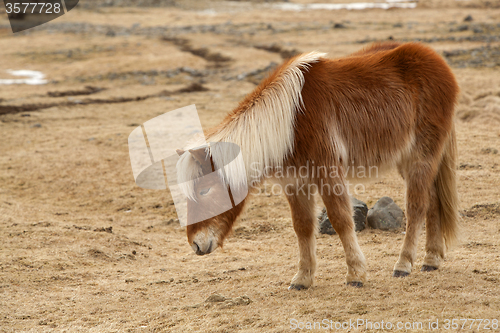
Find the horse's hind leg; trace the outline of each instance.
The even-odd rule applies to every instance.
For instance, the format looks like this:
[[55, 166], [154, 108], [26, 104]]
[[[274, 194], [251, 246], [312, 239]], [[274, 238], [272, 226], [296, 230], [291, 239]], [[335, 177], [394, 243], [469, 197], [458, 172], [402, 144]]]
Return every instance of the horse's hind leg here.
[[[320, 193], [327, 210], [328, 217], [333, 227], [341, 239], [344, 248], [348, 270], [346, 278], [347, 284], [358, 287], [362, 286], [366, 279], [366, 267], [365, 258], [358, 244], [354, 222], [352, 216], [351, 202], [345, 186], [343, 182], [327, 184], [333, 186], [329, 187], [324, 184], [320, 188]], [[334, 192], [337, 188], [339, 193], [342, 188], [342, 193], [338, 195]]]
[[428, 212], [430, 195], [434, 179], [437, 172], [437, 164], [432, 161], [427, 161], [415, 161], [406, 165], [403, 171], [406, 182], [406, 211], [407, 219], [406, 234], [400, 254], [399, 259], [394, 268], [393, 277], [403, 277], [409, 275], [415, 260], [417, 247], [418, 238], [422, 228], [425, 217]]
[[432, 271], [438, 269], [442, 260], [444, 259], [445, 251], [445, 246], [441, 227], [439, 201], [436, 191], [435, 183], [431, 186], [430, 197], [430, 201], [426, 219], [426, 253], [421, 271]]
[[316, 268], [316, 237], [315, 233], [317, 228], [317, 222], [314, 213], [314, 198], [308, 193], [302, 193], [294, 190], [293, 194], [286, 196], [291, 209], [293, 225], [295, 231], [298, 239], [299, 251], [299, 270], [292, 280], [289, 289], [294, 289], [298, 290], [305, 289], [313, 285], [314, 275]]

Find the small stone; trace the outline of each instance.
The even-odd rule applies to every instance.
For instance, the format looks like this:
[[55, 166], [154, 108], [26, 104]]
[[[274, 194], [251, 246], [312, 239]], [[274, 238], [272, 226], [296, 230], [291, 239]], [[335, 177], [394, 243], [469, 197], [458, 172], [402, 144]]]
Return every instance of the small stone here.
[[214, 303], [224, 302], [226, 299], [226, 298], [220, 295], [215, 294], [211, 294], [205, 301], [205, 302]]
[[475, 34], [479, 34], [484, 33], [484, 30], [480, 27], [476, 26], [472, 28], [472, 29]]
[[469, 22], [473, 21], [473, 17], [471, 15], [467, 15], [464, 19], [463, 21], [465, 22]]
[[203, 305], [200, 303], [198, 304], [197, 304], [185, 306], [182, 308], [183, 310], [194, 309], [201, 307]]
[[382, 197], [374, 206], [373, 208], [368, 211], [367, 218], [367, 225], [374, 229], [387, 230], [393, 230], [401, 227], [403, 219], [403, 211], [394, 202], [391, 198], [387, 197]]
[[222, 309], [234, 307], [234, 306], [249, 305], [251, 302], [250, 298], [247, 296], [240, 296], [233, 299], [229, 298], [225, 299], [225, 301], [221, 303], [220, 304], [220, 308]]
[[335, 23], [333, 26], [334, 29], [345, 29], [346, 27], [344, 24], [340, 23]]
[[240, 297], [236, 297], [233, 301], [235, 304], [236, 305], [249, 305], [251, 302], [250, 298], [247, 296], [238, 296]]
[[31, 128], [40, 128], [43, 126], [39, 123], [36, 123], [32, 125]]
[[485, 148], [481, 149], [481, 153], [486, 154], [496, 154], [498, 153], [498, 149], [489, 147], [487, 148]]
[[105, 227], [107, 228], [103, 227], [94, 229], [95, 232], [102, 232], [113, 233], [111, 225], [110, 227]]

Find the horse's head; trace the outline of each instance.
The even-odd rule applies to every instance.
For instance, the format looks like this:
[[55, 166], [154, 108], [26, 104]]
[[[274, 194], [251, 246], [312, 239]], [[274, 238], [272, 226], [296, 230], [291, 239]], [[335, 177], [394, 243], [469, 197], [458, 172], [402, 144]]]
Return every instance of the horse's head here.
[[179, 184], [187, 198], [187, 240], [197, 255], [211, 254], [217, 247], [222, 247], [225, 238], [231, 230], [234, 222], [241, 211], [243, 206], [243, 202], [235, 205], [222, 174], [221, 170], [215, 171], [214, 163], [207, 146], [186, 151], [178, 150], [177, 152], [181, 157], [177, 165], [177, 172]]
[[[232, 229], [234, 222], [241, 211], [243, 206], [243, 202], [238, 205], [219, 215], [194, 224], [189, 224], [187, 227], [187, 235], [188, 241], [196, 254], [200, 255], [209, 254], [219, 247], [223, 247], [223, 241]], [[188, 217], [189, 215], [189, 203], [188, 201]]]

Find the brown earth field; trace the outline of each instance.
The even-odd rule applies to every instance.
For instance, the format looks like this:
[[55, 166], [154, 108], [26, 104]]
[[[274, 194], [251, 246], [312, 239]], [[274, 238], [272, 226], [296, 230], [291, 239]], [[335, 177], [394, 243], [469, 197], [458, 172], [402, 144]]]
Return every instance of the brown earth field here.
[[[74, 10], [50, 23], [13, 35], [4, 10], [0, 16], [0, 79], [14, 78], [6, 70], [35, 70], [46, 74], [46, 85], [0, 85], [0, 328], [0, 332], [255, 332], [328, 331], [323, 328], [297, 330], [292, 323], [332, 322], [332, 331], [375, 332], [381, 322], [404, 325], [399, 331], [430, 332], [429, 323], [438, 321], [438, 331], [498, 331], [500, 314], [500, 2], [496, 1], [420, 1], [414, 9], [317, 10], [287, 11], [280, 5], [314, 1], [112, 1], [82, 1]], [[336, 58], [354, 52], [376, 41], [422, 41], [440, 53], [449, 63], [461, 87], [456, 120], [459, 153], [458, 170], [462, 240], [447, 256], [439, 271], [421, 273], [425, 237], [420, 237], [417, 261], [411, 276], [399, 279], [390, 277], [404, 237], [404, 230], [384, 231], [367, 228], [357, 235], [367, 260], [369, 279], [362, 289], [345, 286], [346, 262], [339, 236], [317, 235], [318, 268], [314, 287], [304, 291], [286, 290], [298, 267], [298, 248], [286, 199], [263, 189], [253, 196], [222, 248], [207, 256], [197, 256], [186, 241], [185, 228], [179, 224], [169, 190], [144, 190], [135, 184], [130, 163], [127, 139], [132, 130], [149, 119], [184, 106], [195, 104], [204, 128], [215, 126], [272, 68], [294, 53], [318, 50]], [[394, 170], [368, 182], [357, 197], [372, 207], [380, 197], [389, 196], [404, 208], [404, 183]], [[372, 328], [365, 325], [334, 328], [348, 321], [371, 321]], [[453, 318], [459, 327], [445, 329]]]

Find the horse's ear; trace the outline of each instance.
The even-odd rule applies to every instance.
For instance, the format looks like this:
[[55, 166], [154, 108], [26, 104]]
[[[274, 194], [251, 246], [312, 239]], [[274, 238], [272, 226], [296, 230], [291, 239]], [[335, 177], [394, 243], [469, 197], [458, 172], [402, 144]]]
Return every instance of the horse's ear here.
[[182, 156], [185, 152], [185, 150], [181, 149], [176, 149], [176, 153], [180, 156]]
[[195, 160], [199, 162], [202, 166], [206, 161], [207, 154], [206, 151], [206, 147], [198, 147], [200, 148], [190, 149], [189, 150], [189, 151]]

